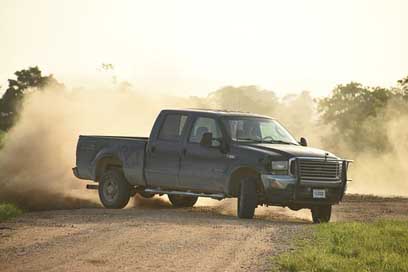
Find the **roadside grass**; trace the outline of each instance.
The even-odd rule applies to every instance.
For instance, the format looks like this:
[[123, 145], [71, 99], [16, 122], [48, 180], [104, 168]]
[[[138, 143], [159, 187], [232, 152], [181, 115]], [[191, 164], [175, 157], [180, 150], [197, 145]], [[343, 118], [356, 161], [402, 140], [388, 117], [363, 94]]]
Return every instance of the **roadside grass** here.
[[0, 203], [0, 221], [4, 221], [4, 220], [18, 216], [22, 214], [22, 210], [21, 210], [16, 206], [14, 204], [6, 203]]
[[[10, 218], [15, 217], [21, 214], [22, 214], [22, 209], [21, 211], [18, 207], [13, 204], [7, 203], [0, 203], [0, 222]], [[2, 148], [4, 139], [6, 135], [6, 134], [4, 131], [0, 130], [0, 149]]]
[[314, 226], [314, 231], [312, 237], [298, 241], [296, 249], [290, 253], [286, 253], [277, 257], [274, 261], [275, 268], [271, 271], [288, 271], [292, 272], [305, 271], [317, 272], [342, 271], [408, 271], [408, 221], [390, 220], [383, 220], [370, 223], [338, 223], [322, 224]]

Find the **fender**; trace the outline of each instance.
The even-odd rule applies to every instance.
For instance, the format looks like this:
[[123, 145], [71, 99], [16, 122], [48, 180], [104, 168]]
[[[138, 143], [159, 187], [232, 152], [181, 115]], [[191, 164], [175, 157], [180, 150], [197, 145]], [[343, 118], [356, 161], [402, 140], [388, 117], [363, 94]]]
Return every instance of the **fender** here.
[[112, 158], [116, 159], [122, 163], [123, 166], [123, 160], [120, 155], [115, 149], [111, 147], [107, 147], [99, 151], [96, 155], [94, 159], [90, 164], [90, 167], [92, 175], [93, 180], [96, 180], [97, 178], [97, 170], [98, 162], [106, 158]]
[[244, 171], [249, 170], [254, 173], [260, 174], [263, 170], [264, 169], [259, 166], [255, 166], [250, 164], [239, 164], [241, 165], [236, 165], [232, 167], [228, 173], [228, 177], [225, 185], [224, 192], [228, 195], [234, 195], [233, 184], [234, 183], [236, 182], [235, 177], [236, 179], [235, 174], [242, 170]]
[[123, 169], [124, 174], [128, 183], [132, 185], [141, 185], [145, 186], [146, 182], [144, 178], [144, 160], [145, 146], [138, 145], [139, 148], [130, 148], [127, 146], [123, 145], [121, 146], [117, 146], [109, 147], [105, 148], [98, 152], [94, 159], [91, 163], [91, 167], [93, 175], [93, 180], [97, 180], [98, 176], [98, 162], [106, 158], [112, 158], [115, 164], [120, 164]]

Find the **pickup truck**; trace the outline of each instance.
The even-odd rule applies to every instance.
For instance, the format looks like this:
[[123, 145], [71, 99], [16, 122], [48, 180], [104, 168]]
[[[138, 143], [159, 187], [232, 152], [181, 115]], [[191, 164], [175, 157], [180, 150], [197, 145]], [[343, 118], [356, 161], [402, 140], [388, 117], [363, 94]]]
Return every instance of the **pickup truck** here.
[[314, 148], [307, 147], [307, 140], [302, 137], [299, 142], [276, 120], [267, 116], [239, 112], [193, 109], [183, 110], [162, 110], [158, 116], [151, 131], [150, 137], [80, 136], [77, 146], [76, 157], [76, 165], [73, 169], [74, 175], [78, 178], [97, 182], [87, 185], [87, 189], [97, 189], [102, 203], [106, 208], [124, 208], [132, 195], [139, 194], [146, 198], [166, 194], [174, 207], [192, 207], [199, 197], [207, 197], [220, 200], [226, 198], [237, 198], [237, 214], [239, 218], [252, 218], [258, 205], [269, 205], [287, 207], [294, 210], [306, 208], [310, 209], [314, 223], [326, 222], [330, 221], [332, 205], [339, 203], [344, 196], [347, 182], [347, 171], [350, 161], [341, 159], [329, 152]]

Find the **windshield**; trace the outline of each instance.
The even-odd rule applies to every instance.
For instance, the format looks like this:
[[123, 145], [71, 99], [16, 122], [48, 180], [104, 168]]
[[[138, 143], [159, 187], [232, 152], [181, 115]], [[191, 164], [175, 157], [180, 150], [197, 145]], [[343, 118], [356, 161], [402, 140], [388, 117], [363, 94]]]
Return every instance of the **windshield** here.
[[237, 141], [265, 142], [269, 143], [290, 144], [298, 145], [297, 141], [293, 137], [280, 123], [272, 119], [263, 118], [241, 117], [234, 117], [230, 118], [226, 118], [223, 120], [229, 134], [232, 140]]

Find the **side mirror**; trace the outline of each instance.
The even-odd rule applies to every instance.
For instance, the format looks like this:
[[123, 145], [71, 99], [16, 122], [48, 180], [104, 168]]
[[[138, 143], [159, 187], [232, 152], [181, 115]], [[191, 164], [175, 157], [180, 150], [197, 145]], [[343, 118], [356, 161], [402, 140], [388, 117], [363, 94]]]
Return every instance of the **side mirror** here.
[[303, 146], [308, 146], [308, 143], [306, 138], [302, 137], [300, 139], [300, 145]]
[[201, 139], [200, 144], [205, 147], [211, 147], [212, 145], [213, 136], [211, 132], [207, 132], [203, 134]]

